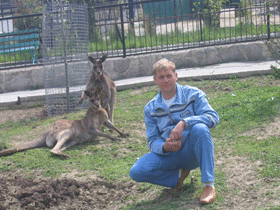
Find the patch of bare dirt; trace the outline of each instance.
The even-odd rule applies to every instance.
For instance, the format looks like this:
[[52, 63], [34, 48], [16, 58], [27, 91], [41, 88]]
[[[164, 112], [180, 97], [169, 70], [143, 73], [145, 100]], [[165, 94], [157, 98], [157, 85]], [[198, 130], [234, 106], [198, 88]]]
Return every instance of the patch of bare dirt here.
[[258, 139], [265, 139], [269, 137], [275, 136], [276, 137], [280, 137], [280, 117], [276, 117], [272, 122], [265, 127], [259, 128], [254, 129], [242, 135], [251, 136], [255, 136], [257, 140]]
[[70, 209], [119, 209], [124, 206], [127, 197], [143, 193], [143, 189], [139, 190], [138, 185], [131, 181], [126, 182], [108, 183], [106, 181], [99, 178], [83, 180], [79, 180], [70, 178], [50, 179], [51, 178], [24, 178], [19, 173], [15, 174], [10, 172], [0, 173], [0, 187], [1, 191], [0, 196], [0, 210], [13, 209]]
[[[222, 170], [226, 174], [227, 180], [227, 187], [229, 190], [229, 192], [223, 192], [226, 200], [224, 208], [227, 209], [249, 209], [262, 208], [268, 204], [273, 205], [280, 205], [280, 202], [277, 195], [280, 191], [280, 187], [276, 188], [273, 186], [273, 182], [280, 181], [280, 179], [276, 180], [268, 179], [269, 178], [263, 179], [258, 176], [258, 170], [260, 170], [261, 161], [253, 162], [249, 161], [244, 157], [239, 156], [235, 157], [228, 156], [219, 158], [215, 163], [216, 167]], [[271, 196], [271, 192], [274, 192]]]
[[16, 122], [22, 120], [38, 119], [42, 119], [46, 117], [47, 116], [46, 107], [45, 106], [41, 107], [31, 108], [21, 109], [3, 110], [0, 111], [0, 125], [9, 121]]

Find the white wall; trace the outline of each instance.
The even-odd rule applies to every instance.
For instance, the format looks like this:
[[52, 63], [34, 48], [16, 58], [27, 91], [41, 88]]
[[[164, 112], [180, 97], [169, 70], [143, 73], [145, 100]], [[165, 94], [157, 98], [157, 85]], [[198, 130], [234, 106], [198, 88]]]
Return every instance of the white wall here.
[[14, 31], [13, 24], [13, 20], [9, 19], [11, 20], [4, 20], [0, 21], [0, 33], [7, 33], [12, 32]]

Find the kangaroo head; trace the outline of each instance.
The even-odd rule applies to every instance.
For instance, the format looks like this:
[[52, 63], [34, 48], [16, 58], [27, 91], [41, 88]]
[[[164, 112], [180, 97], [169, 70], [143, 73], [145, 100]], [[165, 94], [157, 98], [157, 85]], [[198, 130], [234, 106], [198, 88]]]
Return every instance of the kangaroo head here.
[[93, 65], [92, 74], [94, 74], [96, 79], [98, 79], [98, 80], [102, 77], [103, 73], [103, 62], [106, 60], [107, 56], [108, 55], [103, 55], [100, 59], [96, 59], [90, 56], [88, 58]]
[[89, 108], [98, 109], [101, 107], [100, 99], [99, 95], [101, 92], [102, 91], [96, 88], [93, 88], [89, 90], [85, 90], [84, 92], [87, 97]]

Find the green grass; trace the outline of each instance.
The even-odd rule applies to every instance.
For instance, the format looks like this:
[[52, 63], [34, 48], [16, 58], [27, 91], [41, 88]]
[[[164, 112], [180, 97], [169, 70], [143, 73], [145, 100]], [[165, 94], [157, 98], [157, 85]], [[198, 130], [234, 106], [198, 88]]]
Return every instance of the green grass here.
[[11, 53], [1, 54], [0, 57], [0, 63], [11, 62], [19, 61], [24, 60], [30, 60], [31, 58], [28, 52], [17, 52], [15, 53]]
[[[268, 125], [275, 117], [280, 116], [280, 80], [272, 76], [261, 76], [242, 79], [233, 78], [226, 80], [192, 81], [178, 82], [182, 84], [187, 84], [201, 88], [205, 92], [210, 103], [220, 116], [220, 124], [211, 131], [215, 146], [215, 154], [221, 154], [225, 148], [230, 151], [227, 155], [232, 157], [241, 156], [252, 162], [261, 161], [260, 170], [256, 170], [256, 176], [260, 179], [272, 179], [277, 181], [272, 183], [272, 189], [263, 195], [280, 197], [280, 193], [274, 190], [279, 186], [280, 174], [279, 159], [280, 137], [272, 134], [268, 138], [258, 139], [252, 135], [245, 135], [248, 131]], [[74, 170], [78, 172], [77, 176], [85, 176], [89, 173], [93, 173], [111, 182], [120, 180], [129, 181], [129, 170], [137, 159], [149, 151], [145, 137], [144, 118], [143, 109], [146, 103], [156, 95], [159, 88], [154, 86], [137, 89], [118, 92], [114, 116], [115, 125], [125, 132], [130, 133], [130, 137], [115, 142], [105, 139], [99, 139], [94, 142], [83, 145], [79, 145], [64, 151], [72, 157], [68, 159], [61, 159], [50, 155], [48, 148], [35, 149], [0, 158], [0, 172], [24, 169], [23, 173], [27, 176], [33, 171], [39, 171], [46, 177], [58, 177], [64, 173], [68, 173]], [[187, 204], [198, 199], [202, 192], [202, 185], [200, 181], [200, 170], [195, 170], [192, 174], [198, 179], [194, 184], [190, 184], [190, 177], [185, 181], [186, 185], [184, 192], [180, 195], [171, 197], [166, 194], [163, 187], [142, 183], [138, 185], [147, 193], [155, 191], [157, 195], [157, 199], [146, 201], [139, 201], [139, 197], [128, 197], [131, 203], [123, 209], [176, 209], [184, 207], [183, 203]], [[14, 123], [10, 121], [4, 124], [0, 124], [0, 148], [6, 148], [11, 146], [11, 140], [21, 137], [25, 141], [33, 138], [60, 117], [42, 119], [24, 120]], [[221, 209], [225, 202], [225, 194], [233, 191], [227, 187], [227, 174], [220, 168], [216, 168], [215, 172], [216, 178], [215, 184], [217, 191], [217, 200], [212, 204], [202, 208], [206, 209]], [[84, 115], [85, 111], [67, 114], [68, 119], [79, 119]], [[279, 206], [271, 206], [271, 209], [277, 209]], [[267, 184], [262, 180], [261, 183]]]

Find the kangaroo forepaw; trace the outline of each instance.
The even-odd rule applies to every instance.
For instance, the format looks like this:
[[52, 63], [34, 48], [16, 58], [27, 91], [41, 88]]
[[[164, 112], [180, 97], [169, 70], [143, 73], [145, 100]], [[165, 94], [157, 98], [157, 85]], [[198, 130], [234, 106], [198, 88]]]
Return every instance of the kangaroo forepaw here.
[[120, 139], [115, 138], [111, 138], [112, 141], [120, 141]]
[[130, 134], [126, 133], [128, 134], [123, 134], [122, 133], [121, 138], [126, 138], [130, 136]]
[[67, 154], [60, 151], [55, 151], [51, 150], [50, 153], [55, 156], [59, 156], [61, 158], [68, 158], [71, 157]]
[[79, 99], [78, 102], [78, 104], [82, 104], [83, 103], [83, 99]]

